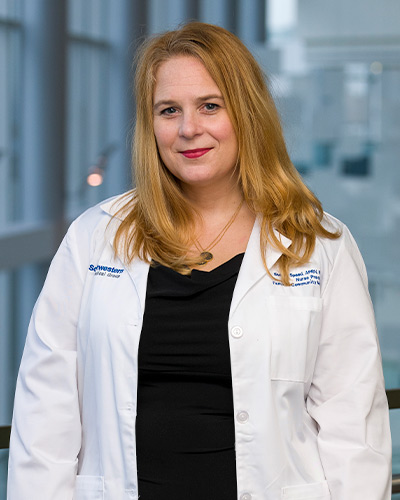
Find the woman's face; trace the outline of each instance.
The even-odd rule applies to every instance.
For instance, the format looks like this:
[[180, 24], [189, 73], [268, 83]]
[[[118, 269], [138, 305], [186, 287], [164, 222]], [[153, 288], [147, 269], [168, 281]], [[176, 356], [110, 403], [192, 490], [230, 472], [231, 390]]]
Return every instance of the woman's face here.
[[162, 63], [156, 73], [156, 81], [154, 95], [154, 131], [159, 153], [165, 165], [173, 175], [179, 179], [183, 188], [193, 189], [219, 185], [224, 189], [236, 185], [235, 165], [237, 160], [238, 150], [237, 139], [220, 90], [202, 63], [196, 58], [189, 56], [176, 56]]

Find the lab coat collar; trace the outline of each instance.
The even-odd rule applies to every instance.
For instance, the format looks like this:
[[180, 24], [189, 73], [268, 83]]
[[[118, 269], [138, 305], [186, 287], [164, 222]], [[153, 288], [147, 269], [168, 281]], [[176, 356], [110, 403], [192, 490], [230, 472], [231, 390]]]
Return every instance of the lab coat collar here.
[[[231, 303], [231, 315], [238, 305], [249, 289], [267, 273], [266, 269], [263, 263], [260, 247], [261, 217], [257, 217], [254, 224], [249, 240], [238, 277]], [[135, 258], [127, 270], [130, 275], [139, 296], [140, 302], [143, 309], [146, 295], [147, 277], [149, 269], [149, 264], [144, 262], [139, 258]], [[127, 202], [126, 196], [118, 196], [104, 202], [101, 207], [105, 212], [114, 217], [121, 219], [117, 214], [119, 209]], [[283, 253], [269, 244], [266, 251], [266, 261], [267, 265], [270, 270]], [[287, 249], [292, 241], [276, 230], [273, 230], [276, 236]], [[113, 245], [113, 236], [109, 241]]]
[[101, 209], [109, 215], [118, 219], [118, 220], [122, 220], [122, 216], [117, 212], [128, 202], [129, 198], [128, 194], [133, 194], [133, 190], [121, 195], [115, 196], [104, 201], [100, 206]]

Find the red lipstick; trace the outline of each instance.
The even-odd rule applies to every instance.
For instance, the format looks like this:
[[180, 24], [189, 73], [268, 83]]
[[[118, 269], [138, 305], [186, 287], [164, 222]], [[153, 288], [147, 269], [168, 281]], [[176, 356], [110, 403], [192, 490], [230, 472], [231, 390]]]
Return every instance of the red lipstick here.
[[194, 158], [198, 158], [202, 156], [212, 149], [213, 148], [197, 148], [199, 149], [194, 149], [182, 151], [180, 153], [186, 157], [189, 158], [193, 159]]

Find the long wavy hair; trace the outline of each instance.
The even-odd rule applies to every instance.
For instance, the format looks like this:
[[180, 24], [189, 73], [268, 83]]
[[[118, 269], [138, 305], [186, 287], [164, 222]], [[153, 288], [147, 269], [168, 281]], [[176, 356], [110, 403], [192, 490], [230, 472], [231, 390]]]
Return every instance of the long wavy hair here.
[[[323, 211], [320, 202], [305, 185], [289, 158], [282, 132], [279, 116], [262, 71], [250, 52], [236, 36], [221, 27], [198, 22], [190, 22], [179, 29], [159, 35], [146, 41], [138, 52], [135, 83], [136, 121], [132, 154], [133, 174], [136, 181], [136, 189], [127, 194], [126, 202], [118, 215], [123, 219], [117, 230], [114, 242], [114, 251], [128, 263], [138, 256], [148, 262], [156, 261], [182, 273], [188, 273], [197, 260], [188, 252], [194, 238], [195, 212], [183, 194], [179, 182], [164, 165], [158, 152], [153, 127], [153, 99], [157, 70], [162, 63], [176, 56], [191, 56], [201, 61], [221, 91], [238, 140], [238, 177], [245, 201], [251, 210], [262, 218], [260, 246], [266, 269], [265, 253], [267, 245], [271, 245], [283, 253], [278, 261], [282, 284], [290, 285], [289, 271], [291, 267], [302, 265], [309, 261], [315, 246], [316, 235], [332, 239], [340, 235], [328, 231], [322, 224]], [[284, 247], [274, 229], [293, 241], [288, 249]]]

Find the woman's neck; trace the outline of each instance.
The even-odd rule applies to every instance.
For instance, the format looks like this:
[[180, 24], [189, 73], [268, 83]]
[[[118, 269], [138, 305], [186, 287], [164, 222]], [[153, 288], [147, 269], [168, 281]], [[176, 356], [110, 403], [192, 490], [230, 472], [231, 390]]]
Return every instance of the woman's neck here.
[[238, 185], [228, 188], [211, 186], [207, 188], [198, 189], [194, 189], [190, 187], [185, 189], [184, 193], [190, 203], [196, 211], [200, 214], [202, 218], [210, 218], [214, 219], [231, 212], [243, 201], [243, 194]]

